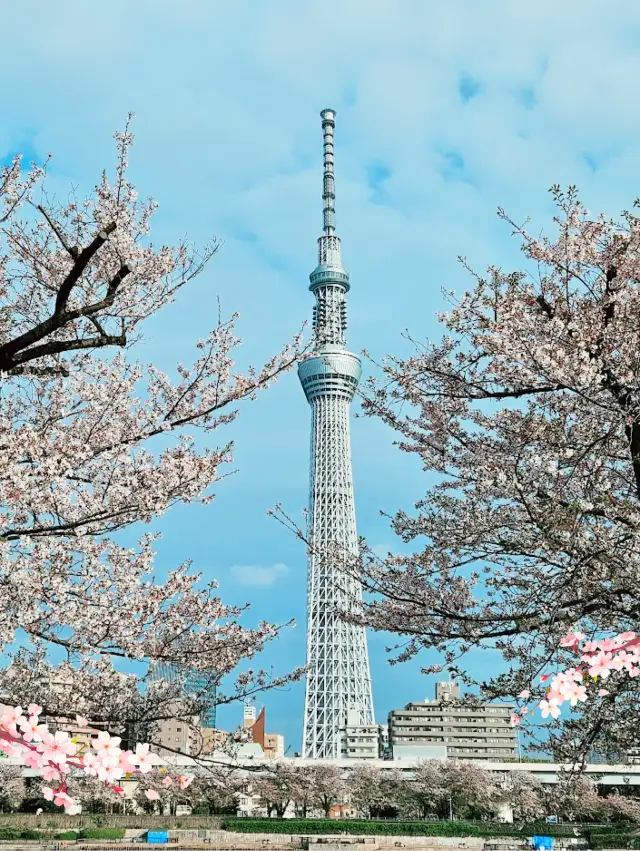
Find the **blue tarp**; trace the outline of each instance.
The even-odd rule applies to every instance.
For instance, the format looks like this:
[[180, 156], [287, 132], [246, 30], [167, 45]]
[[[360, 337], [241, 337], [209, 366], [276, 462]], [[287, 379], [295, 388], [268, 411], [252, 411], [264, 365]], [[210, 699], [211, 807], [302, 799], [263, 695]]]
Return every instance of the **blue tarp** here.
[[147, 842], [151, 844], [164, 844], [168, 843], [168, 832], [164, 832], [156, 831], [157, 832], [147, 831]]
[[532, 836], [532, 843], [535, 851], [551, 851], [553, 844], [553, 837], [547, 836]]

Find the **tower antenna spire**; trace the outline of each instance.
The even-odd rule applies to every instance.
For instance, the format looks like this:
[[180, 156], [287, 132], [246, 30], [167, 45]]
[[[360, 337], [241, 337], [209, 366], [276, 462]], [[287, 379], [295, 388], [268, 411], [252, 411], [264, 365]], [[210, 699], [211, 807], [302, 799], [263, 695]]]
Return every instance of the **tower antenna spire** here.
[[321, 113], [323, 134], [324, 154], [323, 159], [324, 163], [323, 186], [323, 227], [325, 235], [329, 236], [335, 233], [335, 190], [334, 167], [334, 136], [336, 111], [332, 109], [324, 109]]

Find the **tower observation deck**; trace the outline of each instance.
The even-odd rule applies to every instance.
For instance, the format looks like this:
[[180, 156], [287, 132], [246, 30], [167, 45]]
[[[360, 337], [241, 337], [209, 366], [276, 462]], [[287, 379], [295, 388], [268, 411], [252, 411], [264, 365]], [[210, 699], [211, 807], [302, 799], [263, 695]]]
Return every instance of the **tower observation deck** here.
[[374, 723], [371, 683], [365, 629], [342, 620], [340, 612], [358, 611], [361, 604], [361, 590], [358, 582], [341, 569], [340, 561], [357, 552], [357, 541], [350, 441], [350, 408], [361, 374], [360, 358], [346, 349], [348, 275], [342, 266], [340, 240], [335, 231], [334, 127], [336, 111], [328, 109], [321, 113], [324, 145], [323, 208], [323, 234], [318, 241], [318, 265], [310, 276], [310, 289], [316, 300], [313, 315], [314, 346], [312, 356], [300, 363], [297, 371], [312, 413], [308, 536], [311, 544], [308, 571], [307, 606], [307, 664], [303, 743], [303, 756], [310, 758], [340, 758], [339, 730], [355, 712], [362, 725]]

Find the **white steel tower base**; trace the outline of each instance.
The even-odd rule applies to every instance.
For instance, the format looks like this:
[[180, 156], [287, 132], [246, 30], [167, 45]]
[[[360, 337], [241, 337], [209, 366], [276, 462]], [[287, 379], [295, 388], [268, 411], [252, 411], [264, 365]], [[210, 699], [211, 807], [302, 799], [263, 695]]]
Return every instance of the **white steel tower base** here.
[[360, 585], [341, 568], [347, 558], [357, 553], [357, 542], [350, 441], [350, 407], [361, 373], [360, 359], [346, 349], [346, 294], [349, 289], [349, 277], [341, 265], [340, 241], [334, 232], [333, 130], [335, 113], [330, 109], [322, 112], [324, 140], [324, 235], [319, 240], [319, 265], [310, 277], [312, 291], [317, 299], [314, 314], [314, 354], [299, 365], [299, 377], [312, 410], [309, 524], [310, 556], [308, 578], [307, 665], [303, 744], [303, 756], [310, 758], [338, 758], [340, 746], [339, 731], [349, 717], [363, 726], [374, 722], [370, 675], [365, 629], [344, 621], [344, 613], [359, 611], [361, 604]]

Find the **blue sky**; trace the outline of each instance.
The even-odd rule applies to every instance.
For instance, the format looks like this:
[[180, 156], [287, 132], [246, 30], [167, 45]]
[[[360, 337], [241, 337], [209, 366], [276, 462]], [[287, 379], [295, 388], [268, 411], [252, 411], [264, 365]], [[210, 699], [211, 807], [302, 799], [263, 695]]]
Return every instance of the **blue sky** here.
[[[636, 82], [640, 74], [640, 5], [617, 0], [516, 3], [511, 0], [433, 2], [426, 0], [112, 0], [106, 4], [83, 0], [23, 0], [3, 8], [2, 114], [0, 120], [0, 159], [21, 150], [38, 160], [53, 152], [52, 180], [59, 194], [72, 182], [88, 190], [114, 161], [113, 131], [122, 127], [129, 109], [137, 114], [130, 174], [143, 195], [151, 194], [161, 202], [153, 237], [172, 242], [187, 234], [198, 242], [215, 233], [226, 245], [207, 270], [174, 305], [149, 324], [141, 356], [167, 369], [192, 355], [192, 343], [214, 324], [219, 296], [224, 313], [241, 311], [242, 363], [257, 363], [281, 346], [311, 314], [312, 300], [307, 288], [321, 225], [321, 108], [336, 108], [337, 224], [351, 281], [349, 343], [356, 352], [366, 347], [375, 358], [405, 351], [404, 330], [423, 340], [440, 335], [433, 313], [442, 307], [441, 287], [463, 291], [469, 281], [455, 259], [462, 254], [479, 270], [491, 264], [515, 267], [520, 261], [518, 246], [494, 213], [500, 204], [517, 220], [531, 215], [536, 230], [550, 225], [550, 185], [577, 183], [588, 209], [616, 214], [639, 196], [640, 115], [635, 107]], [[254, 603], [251, 617], [282, 621], [294, 616], [300, 625], [282, 638], [264, 661], [282, 671], [304, 662], [305, 553], [299, 543], [265, 514], [277, 501], [298, 518], [307, 501], [309, 411], [294, 373], [244, 411], [233, 429], [237, 474], [221, 484], [213, 505], [178, 507], [161, 520], [160, 571], [187, 557], [208, 577], [219, 579], [226, 600]], [[422, 496], [426, 483], [417, 463], [392, 447], [392, 435], [376, 421], [354, 420], [353, 455], [359, 532], [384, 550], [394, 542], [381, 512], [409, 507]], [[391, 707], [430, 695], [432, 686], [415, 664], [390, 668], [385, 659], [386, 636], [371, 636], [370, 647], [377, 717], [382, 721]], [[267, 697], [269, 729], [284, 733], [293, 751], [300, 745], [303, 687]], [[240, 709], [221, 712], [220, 723], [234, 726]], [[486, 663], [481, 653], [471, 661], [479, 672]]]

